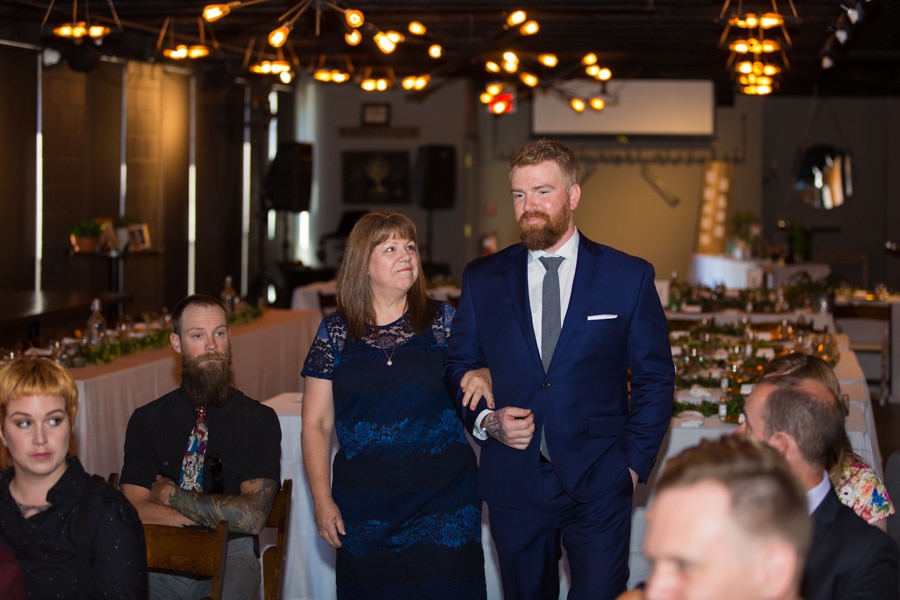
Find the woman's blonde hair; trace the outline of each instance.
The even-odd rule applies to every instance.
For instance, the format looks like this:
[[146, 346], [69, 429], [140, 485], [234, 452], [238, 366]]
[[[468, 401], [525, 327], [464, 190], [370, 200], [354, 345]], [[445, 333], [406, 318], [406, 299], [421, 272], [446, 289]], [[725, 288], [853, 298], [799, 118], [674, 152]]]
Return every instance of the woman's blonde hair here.
[[[7, 415], [9, 403], [27, 397], [37, 395], [50, 395], [59, 396], [64, 399], [69, 423], [69, 456], [76, 456], [74, 429], [78, 404], [77, 389], [74, 381], [66, 369], [49, 359], [24, 357], [16, 360], [0, 368], [0, 424], [4, 423]], [[11, 457], [6, 446], [0, 446], [0, 469], [5, 470], [13, 466]]]

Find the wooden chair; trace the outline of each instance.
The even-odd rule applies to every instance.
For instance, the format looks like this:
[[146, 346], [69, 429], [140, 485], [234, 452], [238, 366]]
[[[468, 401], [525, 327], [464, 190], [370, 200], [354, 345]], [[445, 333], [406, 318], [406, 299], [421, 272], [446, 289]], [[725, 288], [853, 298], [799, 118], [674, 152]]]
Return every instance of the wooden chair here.
[[324, 318], [335, 312], [337, 308], [336, 295], [334, 292], [327, 292], [319, 291], [318, 294], [320, 308]]
[[285, 478], [281, 489], [276, 495], [265, 527], [277, 529], [277, 539], [276, 544], [265, 549], [262, 556], [264, 600], [278, 600], [281, 595], [282, 576], [284, 571], [286, 543], [286, 538], [291, 506], [292, 490], [292, 482], [291, 478]]
[[858, 355], [877, 355], [880, 367], [877, 379], [867, 377], [868, 383], [878, 385], [879, 402], [883, 406], [888, 398], [888, 383], [890, 376], [890, 353], [891, 309], [889, 305], [877, 305], [866, 303], [835, 304], [832, 311], [836, 326], [839, 332], [847, 333], [849, 340], [849, 348]]
[[220, 521], [216, 532], [162, 525], [148, 524], [143, 525], [147, 551], [147, 563], [148, 569], [185, 572], [195, 575], [213, 577], [209, 600], [220, 600], [225, 570], [229, 527], [226, 521]]

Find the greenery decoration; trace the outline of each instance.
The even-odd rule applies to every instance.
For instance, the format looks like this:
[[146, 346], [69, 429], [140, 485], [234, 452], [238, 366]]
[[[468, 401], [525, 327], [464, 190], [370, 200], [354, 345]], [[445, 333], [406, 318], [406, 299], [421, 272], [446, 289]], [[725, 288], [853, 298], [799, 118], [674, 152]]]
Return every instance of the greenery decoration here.
[[102, 225], [97, 221], [93, 219], [89, 220], [78, 222], [71, 226], [68, 233], [77, 237], [92, 238], [100, 238], [102, 231]]

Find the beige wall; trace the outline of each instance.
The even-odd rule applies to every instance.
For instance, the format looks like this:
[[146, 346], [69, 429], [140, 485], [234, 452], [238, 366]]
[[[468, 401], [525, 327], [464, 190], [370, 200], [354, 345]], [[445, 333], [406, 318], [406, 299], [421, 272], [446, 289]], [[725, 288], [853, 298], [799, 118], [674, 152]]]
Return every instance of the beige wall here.
[[[760, 161], [762, 101], [758, 99], [740, 98], [734, 107], [721, 108], [715, 113], [717, 136], [709, 142], [664, 141], [623, 143], [587, 137], [563, 140], [580, 153], [582, 169], [582, 198], [576, 213], [576, 224], [589, 238], [650, 260], [660, 276], [667, 278], [672, 271], [686, 274], [696, 242], [701, 188], [705, 156], [736, 160], [732, 207], [742, 210], [760, 211]], [[517, 242], [508, 187], [508, 163], [516, 149], [529, 141], [529, 107], [526, 102], [514, 115], [495, 116], [484, 114], [479, 118], [481, 190], [474, 228], [480, 233], [497, 232], [501, 247]], [[680, 202], [671, 207], [642, 176], [642, 167], [649, 171], [649, 176]], [[625, 157], [620, 163], [613, 159], [618, 156]], [[651, 159], [644, 163], [638, 155]]]

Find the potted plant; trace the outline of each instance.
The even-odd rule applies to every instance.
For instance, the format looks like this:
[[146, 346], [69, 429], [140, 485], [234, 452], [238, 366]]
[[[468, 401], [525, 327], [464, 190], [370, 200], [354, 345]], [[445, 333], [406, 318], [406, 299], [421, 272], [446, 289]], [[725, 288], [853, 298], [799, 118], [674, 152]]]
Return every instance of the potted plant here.
[[96, 250], [99, 244], [102, 231], [102, 224], [93, 219], [88, 220], [75, 223], [69, 230], [70, 242], [75, 252], [92, 252]]

